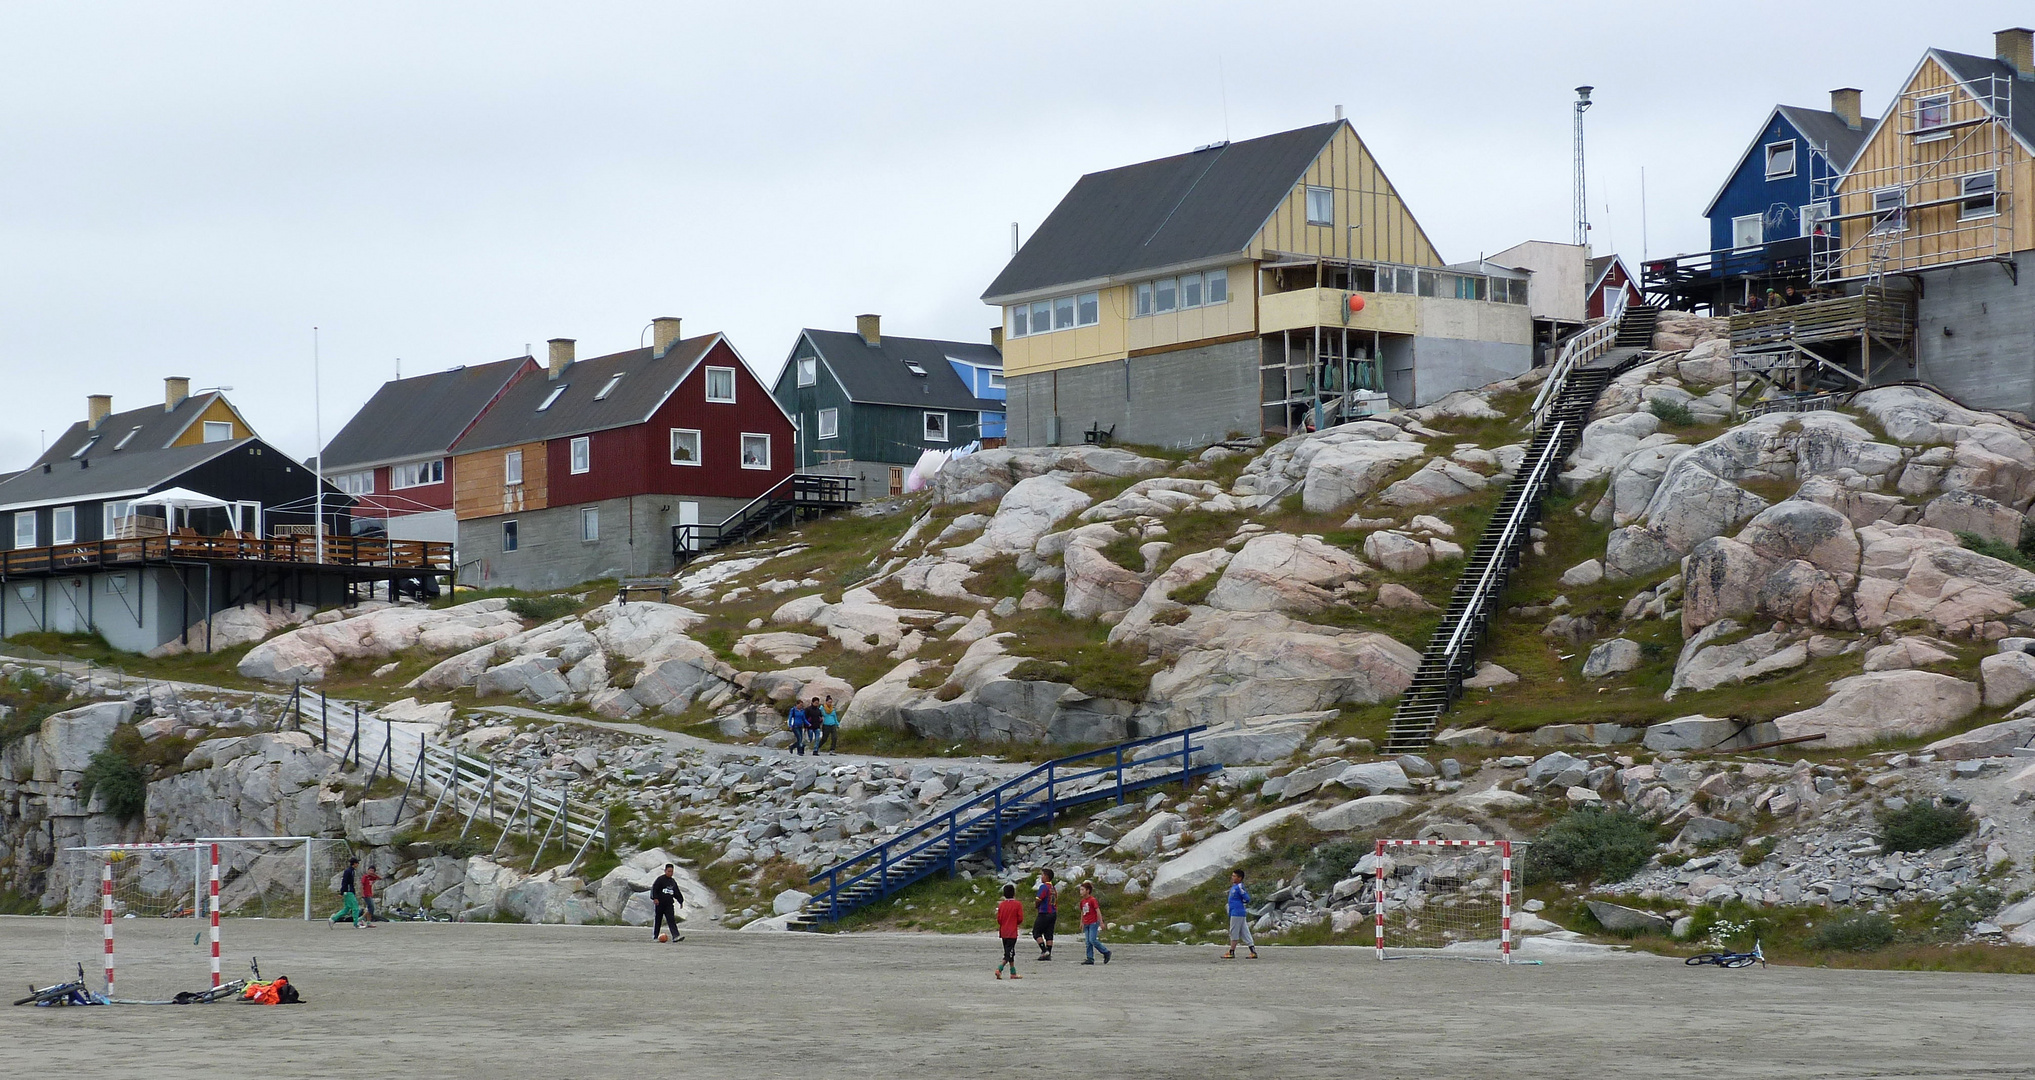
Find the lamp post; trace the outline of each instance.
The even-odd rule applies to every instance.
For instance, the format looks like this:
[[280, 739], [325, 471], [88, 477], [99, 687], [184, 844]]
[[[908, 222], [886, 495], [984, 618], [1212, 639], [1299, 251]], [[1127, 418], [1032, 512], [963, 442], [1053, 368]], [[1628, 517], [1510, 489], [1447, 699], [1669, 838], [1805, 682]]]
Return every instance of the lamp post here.
[[1591, 95], [1594, 88], [1588, 85], [1576, 87], [1577, 100], [1573, 103], [1574, 243], [1579, 246], [1587, 244], [1589, 225], [1587, 207], [1583, 115], [1592, 106]]

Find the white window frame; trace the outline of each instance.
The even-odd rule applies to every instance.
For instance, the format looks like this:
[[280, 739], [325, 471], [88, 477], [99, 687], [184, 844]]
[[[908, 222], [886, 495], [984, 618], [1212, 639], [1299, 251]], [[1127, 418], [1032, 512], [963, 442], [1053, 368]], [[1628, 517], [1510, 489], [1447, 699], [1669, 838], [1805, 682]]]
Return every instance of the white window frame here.
[[[1794, 177], [1797, 171], [1797, 156], [1799, 150], [1797, 140], [1787, 139], [1765, 144], [1765, 178], [1770, 181]], [[1784, 171], [1776, 171], [1773, 163], [1777, 150], [1786, 150], [1788, 165]]]
[[[1179, 288], [1178, 279], [1174, 277], [1154, 279], [1154, 314], [1172, 313], [1179, 310]], [[1170, 303], [1165, 303], [1164, 298], [1169, 285], [1172, 296]]]
[[133, 515], [134, 502], [130, 500], [111, 500], [102, 504], [102, 539], [115, 539], [120, 523]]
[[[1991, 170], [1966, 175], [1959, 178], [1960, 196], [1958, 205], [1960, 221], [1974, 220], [1998, 216], [1998, 196], [1997, 173]], [[1973, 181], [1983, 178], [1988, 182], [1982, 194], [1974, 196], [1969, 185]], [[1984, 200], [1984, 209], [1974, 212], [1971, 204]]]
[[1075, 295], [1076, 309], [1076, 327], [1099, 325], [1099, 292], [1091, 291]]
[[[1736, 215], [1731, 220], [1731, 242], [1733, 251], [1746, 251], [1760, 248], [1764, 243], [1764, 214]], [[1758, 238], [1749, 243], [1742, 242], [1742, 227], [1749, 223], [1758, 232]]]
[[817, 381], [817, 357], [803, 357], [796, 360], [796, 371], [795, 378], [797, 387], [815, 386]]
[[1006, 378], [1001, 370], [988, 370], [987, 375], [987, 384], [990, 389], [1006, 389]]
[[229, 421], [203, 421], [202, 434], [203, 442], [208, 443], [231, 441], [233, 437], [233, 424]]
[[1053, 313], [1053, 327], [1055, 331], [1074, 328], [1076, 324], [1077, 302], [1074, 295], [1069, 294], [1054, 298], [1051, 302]]
[[[1831, 216], [1830, 206], [1823, 202], [1814, 202], [1800, 206], [1798, 216], [1801, 237], [1813, 236], [1816, 225], [1820, 223], [1827, 223]], [[1826, 235], [1831, 235], [1826, 230]]]
[[[698, 429], [672, 428], [670, 432], [669, 439], [670, 463], [674, 465], [689, 466], [698, 466], [702, 464], [703, 443], [702, 432]], [[691, 460], [681, 459], [678, 452], [682, 437], [690, 437]]]
[[[741, 469], [769, 470], [771, 466], [771, 436], [767, 433], [741, 432], [739, 445]], [[762, 462], [753, 464], [747, 460], [750, 439], [761, 439], [763, 448]]]
[[337, 474], [326, 477], [327, 481], [342, 493], [354, 496], [375, 494], [374, 479], [374, 471], [370, 469]]
[[14, 549], [18, 550], [37, 547], [39, 524], [35, 510], [15, 512], [13, 523]]
[[[1334, 191], [1332, 187], [1317, 185], [1306, 185], [1304, 199], [1307, 224], [1313, 226], [1334, 226]], [[1318, 217], [1316, 202], [1318, 198], [1327, 201], [1326, 217]]]
[[[720, 367], [710, 366], [705, 369], [704, 384], [705, 400], [710, 403], [735, 403], [737, 396], [737, 383], [736, 372], [733, 367]], [[725, 398], [716, 396], [714, 390], [715, 379], [720, 375], [726, 375], [727, 391]]]
[[519, 449], [507, 451], [504, 456], [504, 487], [517, 486], [524, 483], [524, 452]]
[[1145, 317], [1156, 313], [1155, 289], [1153, 282], [1147, 281], [1138, 283], [1135, 287], [1134, 317]]
[[626, 373], [615, 373], [608, 381], [596, 394], [594, 400], [601, 401], [607, 399], [623, 379]]
[[86, 456], [100, 439], [101, 435], [95, 434], [87, 438], [70, 456], [70, 460], [76, 460]]
[[501, 549], [504, 553], [520, 550], [520, 533], [518, 519], [508, 519], [503, 522], [502, 542]]
[[[1905, 197], [1904, 189], [1897, 187], [1877, 189], [1871, 192], [1872, 234], [1894, 234], [1904, 232], [1906, 228]], [[1891, 195], [1895, 199], [1891, 204], [1883, 206], [1880, 198], [1884, 195]]]
[[[951, 441], [951, 420], [947, 411], [928, 410], [922, 413], [922, 430], [924, 441], [946, 443]], [[936, 435], [933, 429], [935, 417], [938, 417], [939, 431]]]
[[590, 436], [573, 437], [569, 444], [569, 473], [576, 475], [590, 473]]
[[1007, 307], [1007, 334], [1013, 338], [1020, 338], [1030, 336], [1029, 319], [1029, 304], [1014, 304]]
[[543, 412], [548, 410], [568, 388], [569, 384], [561, 384], [551, 390], [538, 406], [536, 411]]
[[580, 527], [581, 541], [590, 543], [599, 541], [599, 511], [597, 506], [587, 506], [580, 509]]
[[[436, 485], [444, 483], [444, 459], [434, 459], [429, 461], [412, 462], [394, 466], [391, 470], [391, 489], [396, 490]], [[370, 471], [370, 487], [372, 475]]]
[[113, 448], [115, 451], [124, 450], [139, 433], [142, 429], [141, 426], [136, 426], [120, 438]]
[[[1230, 292], [1227, 286], [1227, 268], [1217, 268], [1203, 272], [1204, 284], [1204, 305], [1210, 305], [1228, 303], [1230, 299]], [[1218, 283], [1222, 294], [1220, 299], [1215, 299]]]
[[830, 440], [838, 437], [838, 428], [839, 408], [825, 408], [818, 410], [816, 438], [820, 440]]
[[52, 516], [51, 545], [62, 545], [75, 543], [77, 539], [77, 518], [75, 506], [53, 507]]
[[[1915, 134], [1917, 141], [1929, 141], [1949, 137], [1950, 132], [1941, 130], [1949, 125], [1952, 95], [1945, 93], [1917, 99], [1915, 113]], [[1927, 114], [1940, 109], [1940, 117], [1933, 122], [1927, 120]]]
[[1053, 322], [1052, 309], [1053, 305], [1052, 300], [1048, 299], [1034, 301], [1030, 306], [1030, 324], [1033, 335], [1052, 332]]

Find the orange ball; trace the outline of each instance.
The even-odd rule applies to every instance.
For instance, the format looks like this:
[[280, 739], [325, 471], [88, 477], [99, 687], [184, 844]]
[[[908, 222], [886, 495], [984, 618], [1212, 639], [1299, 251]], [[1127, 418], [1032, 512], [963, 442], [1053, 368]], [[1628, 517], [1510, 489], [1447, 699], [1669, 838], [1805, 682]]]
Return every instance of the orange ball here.
[[1361, 312], [1364, 308], [1366, 303], [1364, 299], [1361, 295], [1352, 293], [1348, 299], [1348, 308], [1353, 313]]

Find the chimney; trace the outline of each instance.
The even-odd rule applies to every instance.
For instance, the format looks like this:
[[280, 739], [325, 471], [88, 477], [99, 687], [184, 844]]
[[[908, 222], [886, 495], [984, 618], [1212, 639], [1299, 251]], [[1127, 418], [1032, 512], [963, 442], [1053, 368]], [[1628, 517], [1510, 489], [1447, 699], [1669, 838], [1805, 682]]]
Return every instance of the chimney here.
[[660, 358], [668, 353], [670, 347], [680, 339], [681, 319], [677, 317], [659, 317], [652, 320], [653, 334], [653, 356]]
[[556, 338], [548, 340], [549, 352], [549, 378], [555, 380], [574, 362], [575, 339]]
[[866, 344], [872, 347], [879, 346], [881, 342], [880, 333], [880, 316], [876, 314], [863, 314], [856, 317], [858, 333], [864, 340]]
[[2035, 80], [2035, 31], [2028, 28], [2010, 28], [1995, 32], [1995, 50], [1997, 59], [2009, 65], [2020, 80]]
[[1858, 88], [1839, 88], [1830, 91], [1830, 110], [1852, 130], [1862, 129], [1861, 92]]
[[111, 414], [112, 395], [100, 394], [88, 395], [88, 430], [97, 430], [106, 418]]
[[174, 411], [189, 395], [189, 377], [165, 377], [165, 412]]
[[1000, 325], [990, 327], [990, 343], [993, 348], [1001, 352], [1004, 345], [1004, 327]]

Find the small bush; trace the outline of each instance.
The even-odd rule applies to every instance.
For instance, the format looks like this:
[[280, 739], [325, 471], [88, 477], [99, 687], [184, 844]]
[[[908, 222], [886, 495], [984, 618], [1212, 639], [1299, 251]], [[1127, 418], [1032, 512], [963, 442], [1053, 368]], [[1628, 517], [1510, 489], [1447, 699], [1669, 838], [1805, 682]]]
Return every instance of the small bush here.
[[1936, 849], [1956, 842], [1977, 829], [1977, 821], [1967, 808], [1941, 805], [1932, 800], [1917, 800], [1898, 810], [1882, 811], [1878, 816], [1879, 829], [1876, 839], [1884, 851], [1920, 852]]
[[1738, 861], [1742, 867], [1755, 867], [1760, 865], [1770, 857], [1777, 846], [1777, 841], [1772, 837], [1766, 837], [1746, 844], [1741, 850]]
[[1685, 404], [1660, 398], [1656, 398], [1648, 403], [1649, 411], [1666, 424], [1683, 427], [1693, 426], [1697, 421], [1691, 409]]
[[1810, 937], [1810, 944], [1817, 949], [1832, 951], [1864, 951], [1892, 943], [1899, 934], [1892, 922], [1883, 915], [1870, 913], [1858, 913], [1839, 917], [1826, 922], [1816, 928]]
[[1530, 881], [1615, 882], [1624, 880], [1642, 868], [1656, 851], [1655, 827], [1645, 819], [1623, 811], [1581, 809], [1567, 813], [1542, 831], [1527, 848], [1525, 864]]
[[1301, 875], [1303, 883], [1317, 895], [1326, 895], [1336, 882], [1349, 877], [1355, 864], [1366, 855], [1376, 853], [1375, 841], [1346, 840], [1327, 843], [1313, 849], [1302, 866]]
[[146, 777], [142, 767], [117, 751], [109, 749], [96, 752], [82, 777], [79, 799], [83, 803], [89, 803], [95, 792], [103, 795], [106, 810], [123, 819], [131, 819], [142, 815], [146, 801]]
[[576, 611], [579, 606], [570, 596], [550, 596], [516, 597], [509, 600], [507, 608], [521, 619], [542, 623], [561, 618]]

